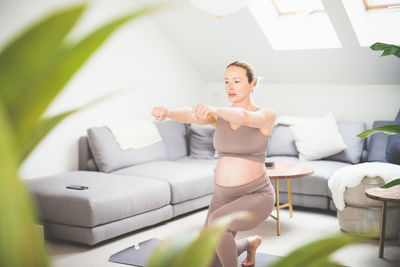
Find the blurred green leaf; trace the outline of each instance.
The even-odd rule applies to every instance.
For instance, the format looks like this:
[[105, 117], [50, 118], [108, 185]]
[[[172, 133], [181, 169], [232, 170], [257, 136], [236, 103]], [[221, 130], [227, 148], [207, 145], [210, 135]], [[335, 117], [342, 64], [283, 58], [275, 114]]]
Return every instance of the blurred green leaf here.
[[399, 185], [400, 183], [400, 178], [398, 179], [396, 179], [390, 182], [385, 184], [386, 185], [382, 185], [381, 188], [388, 188], [392, 187], [396, 185]]
[[13, 126], [16, 119], [19, 119], [16, 114], [21, 105], [21, 99], [25, 98], [28, 91], [32, 83], [46, 71], [56, 55], [59, 53], [62, 41], [75, 24], [85, 9], [86, 5], [80, 4], [80, 5], [57, 11], [36, 22], [22, 32], [6, 45], [0, 55], [0, 94], [8, 114], [11, 118], [11, 122]]
[[215, 250], [222, 238], [225, 232], [227, 227], [219, 226], [211, 226], [204, 229], [198, 238], [182, 251], [182, 253], [178, 256], [174, 262], [173, 266], [179, 266], [204, 267], [209, 265], [213, 259], [215, 254]]
[[400, 58], [400, 47], [395, 45], [377, 42], [377, 43], [374, 44], [370, 46], [371, 49], [375, 51], [384, 50], [384, 51], [381, 56], [381, 57], [383, 56], [394, 55]]
[[146, 264], [146, 267], [159, 267], [163, 266], [164, 267], [173, 266], [173, 263], [178, 256], [183, 252], [185, 248], [197, 238], [199, 233], [196, 231], [189, 232], [179, 233], [169, 237], [161, 242], [161, 244], [155, 249], [150, 258]]
[[11, 266], [15, 267], [30, 266], [36, 266], [45, 267], [50, 265], [46, 257], [47, 252], [42, 241], [42, 238], [34, 225], [36, 212], [31, 200], [30, 196], [20, 180], [17, 174], [18, 169], [16, 147], [16, 143], [10, 124], [5, 115], [5, 109], [0, 100], [0, 168], [2, 171], [0, 182], [0, 260], [0, 266]]
[[192, 231], [178, 234], [168, 238], [161, 243], [154, 251], [145, 267], [204, 267], [208, 266], [214, 257], [216, 248], [220, 242], [230, 223], [236, 219], [244, 220], [251, 219], [254, 215], [246, 211], [238, 211], [222, 217], [217, 220], [211, 225], [201, 230], [200, 234], [196, 231]]
[[337, 266], [337, 263], [331, 262], [328, 258], [333, 252], [342, 247], [346, 245], [356, 243], [365, 242], [374, 235], [370, 234], [362, 235], [351, 235], [340, 233], [341, 234], [336, 234], [329, 237], [314, 241], [293, 251], [286, 256], [276, 261], [268, 267], [281, 267], [314, 266]]
[[400, 134], [400, 125], [384, 125], [368, 130], [366, 130], [359, 134], [357, 136], [361, 138], [365, 138], [372, 134], [376, 133], [381, 132], [387, 135]]
[[49, 117], [41, 118], [34, 127], [31, 132], [28, 136], [24, 136], [21, 141], [21, 154], [19, 158], [19, 163], [22, 163], [26, 158], [32, 151], [49, 132], [56, 126], [65, 118], [74, 113], [80, 109], [74, 109], [69, 111], [59, 114], [53, 117]]
[[26, 158], [32, 151], [51, 130], [55, 127], [63, 120], [67, 117], [79, 111], [86, 109], [95, 105], [103, 101], [108, 100], [112, 97], [121, 93], [126, 90], [116, 90], [104, 96], [100, 97], [93, 101], [81, 107], [77, 108], [64, 112], [52, 117], [45, 117], [41, 118], [33, 128], [31, 132], [25, 132], [20, 141], [20, 152], [19, 163], [22, 163]]

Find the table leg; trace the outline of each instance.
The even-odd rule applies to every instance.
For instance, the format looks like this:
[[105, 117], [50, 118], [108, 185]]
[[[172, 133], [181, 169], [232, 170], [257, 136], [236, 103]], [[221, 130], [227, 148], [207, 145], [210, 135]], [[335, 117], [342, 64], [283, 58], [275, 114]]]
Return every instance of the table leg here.
[[382, 203], [382, 208], [381, 225], [380, 237], [379, 248], [379, 258], [383, 258], [384, 252], [385, 231], [386, 217], [386, 213], [387, 203], [388, 202], [384, 201]]
[[279, 211], [280, 207], [279, 196], [279, 179], [274, 180], [276, 181], [276, 202], [277, 218], [277, 235], [280, 236], [280, 220]]
[[289, 206], [290, 218], [292, 218], [293, 214], [292, 198], [291, 187], [291, 180], [289, 179], [287, 179], [288, 195]]

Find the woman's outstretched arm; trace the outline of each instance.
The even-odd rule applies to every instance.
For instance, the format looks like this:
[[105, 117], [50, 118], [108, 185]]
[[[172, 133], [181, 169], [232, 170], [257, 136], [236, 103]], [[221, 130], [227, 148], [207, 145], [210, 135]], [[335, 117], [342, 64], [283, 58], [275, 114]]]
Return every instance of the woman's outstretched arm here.
[[236, 124], [243, 125], [256, 128], [269, 128], [272, 132], [272, 130], [276, 116], [275, 112], [269, 108], [262, 108], [256, 111], [251, 111], [238, 107], [216, 107], [210, 106], [203, 104], [199, 104], [194, 108], [193, 112], [196, 117], [205, 118], [211, 115], [214, 117], [220, 117], [225, 120]]
[[185, 107], [181, 108], [177, 108], [168, 110], [167, 117], [168, 118], [184, 123], [193, 123], [195, 118], [194, 117], [192, 112], [192, 108], [188, 107]]
[[161, 121], [166, 119], [167, 118], [184, 123], [210, 124], [214, 122], [215, 122], [215, 118], [210, 114], [205, 118], [198, 117], [194, 115], [193, 110], [193, 109], [189, 107], [177, 108], [168, 110], [167, 108], [160, 106], [156, 106], [158, 107], [154, 107], [151, 114], [156, 118], [154, 119]]

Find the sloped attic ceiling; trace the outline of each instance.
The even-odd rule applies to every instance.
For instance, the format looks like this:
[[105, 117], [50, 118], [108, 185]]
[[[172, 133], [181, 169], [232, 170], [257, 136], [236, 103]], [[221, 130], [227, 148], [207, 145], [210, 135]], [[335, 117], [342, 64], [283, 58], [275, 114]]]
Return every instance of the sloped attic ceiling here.
[[174, 7], [162, 11], [152, 16], [159, 25], [199, 72], [202, 76], [205, 82], [223, 82], [224, 67], [235, 60], [245, 60], [254, 66], [258, 76], [263, 76], [265, 83], [347, 84], [400, 84], [400, 59], [393, 56], [380, 57], [381, 52], [372, 51], [369, 47], [360, 47], [359, 43], [341, 0], [322, 0], [323, 4], [341, 43], [341, 48], [278, 51], [274, 50], [249, 9], [247, 8], [235, 13], [227, 15], [225, 19], [219, 19], [192, 6], [188, 0], [181, 0]]

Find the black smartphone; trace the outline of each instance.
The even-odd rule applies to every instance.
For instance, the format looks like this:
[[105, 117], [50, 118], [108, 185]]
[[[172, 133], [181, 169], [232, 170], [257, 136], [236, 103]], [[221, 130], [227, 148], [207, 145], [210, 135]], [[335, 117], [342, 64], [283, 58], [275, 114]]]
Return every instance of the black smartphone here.
[[274, 168], [274, 162], [264, 162], [267, 169], [268, 168]]
[[68, 186], [65, 188], [78, 190], [84, 190], [89, 188], [87, 186], [75, 185], [69, 185], [71, 186]]

